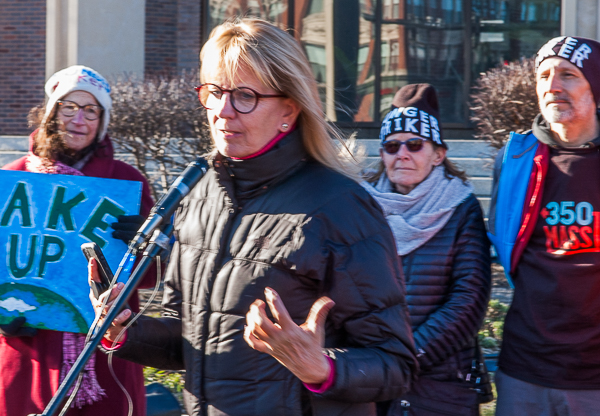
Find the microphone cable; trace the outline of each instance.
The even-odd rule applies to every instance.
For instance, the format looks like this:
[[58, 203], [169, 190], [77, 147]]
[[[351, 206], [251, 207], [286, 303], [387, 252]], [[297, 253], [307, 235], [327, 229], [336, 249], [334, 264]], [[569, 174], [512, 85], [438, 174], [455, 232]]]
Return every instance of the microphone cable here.
[[[123, 269], [127, 273], [131, 271], [139, 246], [151, 238], [151, 233], [157, 228], [164, 219], [171, 216], [181, 201], [206, 173], [209, 167], [206, 159], [201, 157], [190, 163], [151, 210], [149, 217], [129, 244], [127, 252], [120, 263], [107, 291], [111, 292]], [[126, 330], [136, 321], [139, 314], [145, 311], [155, 296], [160, 284], [161, 277], [159, 272], [155, 289], [150, 299], [139, 313], [134, 315], [130, 321], [119, 334], [113, 344], [113, 348]], [[64, 416], [75, 397], [77, 392], [80, 387], [83, 376], [83, 370], [78, 378], [70, 396], [59, 416]], [[84, 344], [84, 349], [97, 329], [102, 312], [96, 316], [89, 329]], [[115, 379], [127, 396], [130, 407], [129, 416], [131, 416], [132, 406], [131, 398], [126, 390], [119, 381]], [[103, 312], [110, 296], [106, 296], [101, 306]], [[108, 357], [112, 364], [112, 351]], [[111, 366], [111, 373], [115, 377], [114, 370]], [[161, 263], [159, 256], [156, 263]]]
[[[111, 347], [114, 348], [124, 336], [126, 332], [133, 324], [137, 320], [139, 316], [144, 314], [153, 301], [157, 294], [162, 280], [162, 273], [160, 256], [156, 256], [157, 276], [155, 286], [151, 295], [140, 310], [121, 331], [112, 343]], [[108, 356], [108, 364], [110, 372], [113, 378], [125, 395], [128, 401], [128, 416], [132, 416], [133, 410], [133, 403], [130, 395], [125, 386], [121, 382], [114, 371], [113, 364], [113, 356], [114, 350], [110, 350]]]
[[[145, 312], [154, 300], [160, 288], [162, 277], [161, 257], [156, 257], [157, 273], [156, 282], [152, 293], [138, 313], [134, 314], [132, 318], [121, 331], [112, 343], [111, 348], [114, 348], [125, 334], [128, 328], [130, 328], [138, 318], [141, 315]], [[133, 410], [133, 402], [129, 393], [126, 388], [121, 382], [115, 372], [112, 361], [114, 350], [108, 352], [108, 364], [111, 375], [128, 400], [128, 416], [132, 416]], [[59, 416], [64, 416], [68, 410], [80, 387], [83, 377], [83, 371], [78, 377], [77, 381], [72, 391]], [[98, 322], [103, 313], [99, 313], [95, 318], [85, 339], [84, 346], [88, 343], [92, 335], [97, 328]], [[108, 300], [110, 296], [106, 296], [101, 306], [101, 310], [105, 309]], [[111, 291], [116, 281], [116, 276], [107, 291]]]

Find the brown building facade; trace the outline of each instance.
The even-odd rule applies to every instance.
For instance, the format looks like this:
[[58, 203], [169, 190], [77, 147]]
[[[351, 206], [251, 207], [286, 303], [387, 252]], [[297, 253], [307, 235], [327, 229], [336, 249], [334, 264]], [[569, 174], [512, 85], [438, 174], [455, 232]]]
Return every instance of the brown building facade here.
[[[442, 120], [447, 128], [463, 129], [469, 126], [468, 98], [471, 86], [479, 73], [504, 62], [531, 56], [548, 39], [562, 33], [598, 37], [597, 33], [579, 33], [587, 27], [581, 24], [591, 13], [591, 3], [595, 8], [594, 16], [600, 16], [600, 0], [470, 0], [132, 0], [124, 1], [60, 0], [0, 0], [0, 135], [27, 134], [26, 116], [29, 108], [42, 102], [44, 81], [53, 72], [69, 65], [80, 64], [91, 66], [109, 78], [124, 72], [141, 76], [163, 75], [198, 69], [198, 51], [213, 27], [227, 19], [241, 15], [259, 16], [287, 28], [302, 43], [320, 88], [323, 107], [329, 119], [342, 126], [359, 127], [375, 131], [395, 92], [407, 83], [427, 82], [435, 85], [440, 95]], [[73, 14], [80, 17], [74, 24], [72, 18]]]

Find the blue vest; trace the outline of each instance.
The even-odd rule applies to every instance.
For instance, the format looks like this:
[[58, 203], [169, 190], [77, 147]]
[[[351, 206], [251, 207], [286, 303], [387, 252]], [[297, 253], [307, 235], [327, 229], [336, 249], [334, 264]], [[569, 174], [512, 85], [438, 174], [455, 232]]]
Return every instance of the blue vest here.
[[536, 137], [531, 133], [525, 135], [512, 132], [506, 145], [502, 163], [495, 203], [496, 208], [495, 215], [495, 234], [488, 232], [488, 236], [495, 247], [501, 264], [504, 268], [507, 279], [510, 285], [514, 287], [510, 274], [511, 268], [511, 255], [520, 227], [527, 190], [537, 148], [539, 143]]

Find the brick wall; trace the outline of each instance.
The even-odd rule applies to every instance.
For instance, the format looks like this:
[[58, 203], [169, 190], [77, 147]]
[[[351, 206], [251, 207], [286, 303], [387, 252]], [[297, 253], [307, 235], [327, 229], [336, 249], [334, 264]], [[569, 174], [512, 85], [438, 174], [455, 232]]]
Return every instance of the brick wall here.
[[177, 39], [178, 61], [178, 70], [197, 70], [199, 66], [200, 38], [200, 0], [179, 0]]
[[145, 59], [145, 75], [150, 75], [170, 73], [176, 70], [177, 66], [176, 34], [177, 28], [177, 1], [167, 0], [146, 0]]
[[145, 75], [151, 75], [176, 73], [182, 70], [194, 70], [198, 68], [198, 56], [200, 48], [200, 0], [146, 0], [146, 20]]
[[[0, 135], [27, 135], [31, 131], [27, 126], [27, 114], [32, 107], [43, 103], [44, 98], [46, 31], [46, 0], [0, 0]], [[198, 68], [198, 56], [200, 49], [200, 0], [146, 0], [146, 31], [145, 70], [147, 75], [174, 73], [183, 70], [194, 70]]]
[[31, 107], [43, 103], [44, 97], [45, 68], [46, 0], [0, 0], [0, 135], [25, 135], [29, 133], [26, 117]]

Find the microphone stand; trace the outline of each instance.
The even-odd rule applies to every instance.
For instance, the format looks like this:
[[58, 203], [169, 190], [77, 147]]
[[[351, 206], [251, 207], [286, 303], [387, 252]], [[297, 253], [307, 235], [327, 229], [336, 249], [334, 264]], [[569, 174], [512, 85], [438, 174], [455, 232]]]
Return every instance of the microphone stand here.
[[200, 157], [188, 165], [163, 196], [152, 209], [147, 219], [129, 245], [128, 250], [123, 258], [115, 275], [114, 283], [123, 269], [129, 271], [132, 264], [133, 256], [137, 255], [140, 249], [144, 249], [143, 257], [109, 310], [101, 326], [97, 329], [88, 342], [45, 409], [43, 415], [33, 414], [28, 416], [53, 416], [61, 405], [67, 395], [69, 390], [76, 380], [105, 334], [129, 297], [133, 292], [156, 256], [169, 253], [169, 242], [173, 227], [169, 222], [171, 216], [181, 201], [200, 180], [210, 167], [204, 158]]
[[105, 333], [112, 324], [113, 321], [119, 313], [129, 297], [137, 287], [145, 273], [152, 264], [154, 259], [159, 255], [168, 254], [169, 250], [169, 241], [173, 228], [171, 224], [167, 223], [161, 227], [163, 229], [156, 229], [153, 235], [143, 253], [143, 257], [109, 310], [101, 326], [98, 328], [84, 348], [42, 414], [33, 414], [28, 416], [54, 416], [64, 401], [70, 388], [76, 381], [79, 375], [101, 341]]

